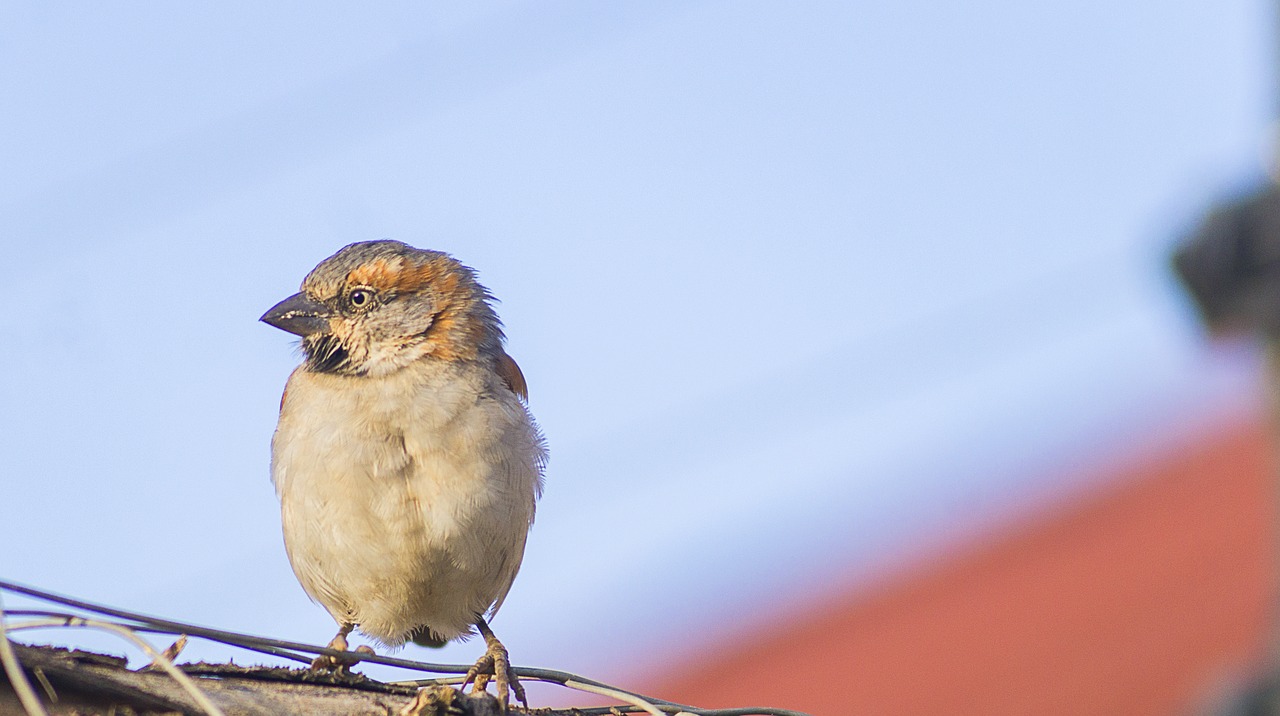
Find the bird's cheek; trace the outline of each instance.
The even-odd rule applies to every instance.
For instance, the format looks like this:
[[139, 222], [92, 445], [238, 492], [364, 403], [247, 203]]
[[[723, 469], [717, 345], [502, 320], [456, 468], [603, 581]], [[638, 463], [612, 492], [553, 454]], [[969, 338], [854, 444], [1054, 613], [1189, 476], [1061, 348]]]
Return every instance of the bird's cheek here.
[[334, 317], [329, 320], [329, 333], [346, 348], [350, 349], [360, 343], [359, 338], [361, 334], [349, 319], [342, 317]]

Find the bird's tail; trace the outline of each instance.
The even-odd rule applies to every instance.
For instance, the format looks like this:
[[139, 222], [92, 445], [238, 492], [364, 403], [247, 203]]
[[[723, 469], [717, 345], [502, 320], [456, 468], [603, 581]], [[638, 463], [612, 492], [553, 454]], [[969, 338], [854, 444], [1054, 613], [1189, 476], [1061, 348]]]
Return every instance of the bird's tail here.
[[410, 635], [410, 639], [413, 643], [430, 648], [441, 648], [447, 643], [447, 639], [442, 639], [433, 634], [431, 630], [425, 626], [416, 627]]

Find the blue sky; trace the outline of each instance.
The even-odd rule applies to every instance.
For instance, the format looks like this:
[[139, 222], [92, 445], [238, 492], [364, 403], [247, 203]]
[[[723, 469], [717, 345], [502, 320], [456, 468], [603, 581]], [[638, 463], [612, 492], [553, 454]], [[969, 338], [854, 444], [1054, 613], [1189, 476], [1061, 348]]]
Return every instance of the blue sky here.
[[[319, 261], [348, 242], [386, 237], [450, 252], [476, 268], [494, 294], [552, 451], [548, 485], [522, 574], [495, 625], [518, 661], [609, 674], [638, 664], [615, 644], [686, 651], [743, 619], [867, 583], [932, 544], [1081, 486], [1060, 481], [1092, 469], [1080, 454], [1119, 454], [1144, 436], [1176, 437], [1247, 404], [1254, 384], [1248, 355], [1208, 350], [1163, 264], [1169, 244], [1212, 200], [1261, 177], [1271, 103], [1271, 15], [1263, 2], [1005, 3], [377, 3], [7, 4], [0, 8], [0, 235], [12, 279], [0, 323], [0, 447], [6, 456], [3, 510], [0, 576], [174, 618], [311, 642], [327, 641], [332, 623], [297, 587], [284, 556], [266, 462], [281, 386], [298, 357], [287, 336], [255, 321]], [[432, 657], [474, 659], [474, 643]]]

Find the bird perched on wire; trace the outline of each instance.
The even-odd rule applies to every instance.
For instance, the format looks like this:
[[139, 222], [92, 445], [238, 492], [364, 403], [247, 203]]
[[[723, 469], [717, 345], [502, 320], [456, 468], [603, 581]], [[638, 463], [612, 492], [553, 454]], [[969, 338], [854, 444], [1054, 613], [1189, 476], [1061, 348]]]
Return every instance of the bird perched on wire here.
[[[305, 360], [288, 379], [272, 444], [272, 477], [280, 501], [285, 545], [293, 570], [307, 594], [325, 608], [340, 625], [331, 647], [346, 651], [346, 637], [354, 627], [383, 645], [398, 646], [409, 640], [438, 645], [479, 630], [487, 649], [467, 676], [482, 690], [492, 677], [505, 708], [509, 689], [526, 701], [503, 647], [486, 622], [503, 602], [520, 567], [546, 460], [545, 442], [526, 406], [527, 388], [519, 367], [504, 349], [504, 336], [490, 296], [470, 269], [443, 252], [417, 249], [395, 240], [353, 243], [320, 263], [303, 281], [300, 292], [272, 307], [260, 320], [300, 337]], [[320, 656], [316, 668], [339, 668], [340, 662]]]

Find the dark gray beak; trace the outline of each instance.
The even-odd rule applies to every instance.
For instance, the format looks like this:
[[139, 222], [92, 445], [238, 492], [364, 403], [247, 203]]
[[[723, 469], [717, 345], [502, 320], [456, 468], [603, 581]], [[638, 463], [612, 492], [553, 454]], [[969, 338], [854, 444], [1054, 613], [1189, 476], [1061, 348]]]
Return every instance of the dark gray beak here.
[[293, 334], [304, 337], [316, 333], [327, 332], [329, 328], [329, 317], [333, 314], [326, 305], [310, 299], [303, 293], [298, 293], [287, 298], [274, 306], [259, 319], [272, 326]]

